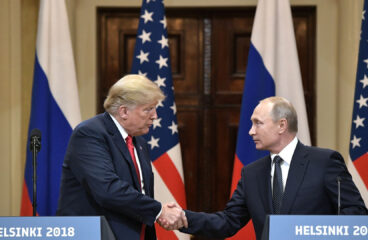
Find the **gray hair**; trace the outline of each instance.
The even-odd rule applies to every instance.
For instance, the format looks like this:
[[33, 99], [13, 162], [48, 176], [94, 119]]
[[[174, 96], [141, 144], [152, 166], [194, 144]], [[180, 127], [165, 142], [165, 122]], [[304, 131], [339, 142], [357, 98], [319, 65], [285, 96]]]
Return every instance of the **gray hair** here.
[[276, 96], [274, 97], [270, 97], [262, 100], [261, 102], [267, 101], [272, 103], [273, 104], [272, 109], [270, 114], [273, 121], [276, 122], [283, 118], [287, 120], [288, 124], [288, 128], [290, 132], [292, 132], [296, 133], [298, 130], [298, 123], [297, 114], [295, 109], [291, 103], [286, 99], [282, 97]]
[[125, 106], [131, 108], [135, 107], [135, 106], [147, 104], [163, 100], [165, 97], [163, 93], [159, 87], [153, 82], [147, 78], [141, 75], [131, 74], [125, 76], [116, 82], [109, 90], [108, 95], [104, 102], [104, 107], [107, 112], [115, 116], [120, 106]]

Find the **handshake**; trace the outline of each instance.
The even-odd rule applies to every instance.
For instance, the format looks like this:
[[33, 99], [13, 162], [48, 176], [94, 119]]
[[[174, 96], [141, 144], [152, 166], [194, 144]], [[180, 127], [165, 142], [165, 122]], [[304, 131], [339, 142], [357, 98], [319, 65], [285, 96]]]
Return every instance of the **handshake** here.
[[188, 226], [188, 222], [185, 213], [179, 205], [174, 202], [170, 203], [168, 203], [164, 205], [163, 205], [161, 214], [157, 220], [160, 226], [167, 230], [175, 230], [179, 229], [183, 227], [187, 228]]

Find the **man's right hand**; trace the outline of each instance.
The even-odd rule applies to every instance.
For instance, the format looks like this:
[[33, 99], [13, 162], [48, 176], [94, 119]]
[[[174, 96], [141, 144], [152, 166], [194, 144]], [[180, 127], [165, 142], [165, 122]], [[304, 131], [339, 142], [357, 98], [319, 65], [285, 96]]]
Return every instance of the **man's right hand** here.
[[157, 221], [160, 225], [161, 226], [167, 230], [176, 230], [183, 227], [187, 228], [188, 226], [187, 217], [186, 219], [185, 213], [179, 205], [174, 202], [164, 204], [162, 208], [162, 212]]

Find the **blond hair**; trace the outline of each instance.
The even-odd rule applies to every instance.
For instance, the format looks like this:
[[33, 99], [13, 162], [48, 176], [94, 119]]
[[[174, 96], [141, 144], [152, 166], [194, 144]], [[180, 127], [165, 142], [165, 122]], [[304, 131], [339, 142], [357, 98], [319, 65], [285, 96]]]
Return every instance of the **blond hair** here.
[[270, 114], [273, 121], [276, 122], [282, 118], [286, 119], [288, 123], [288, 128], [289, 132], [294, 132], [295, 134], [298, 130], [298, 123], [297, 114], [295, 109], [291, 103], [286, 99], [282, 97], [276, 96], [272, 97], [270, 97], [262, 100], [261, 102], [263, 102], [267, 101], [272, 103], [273, 104], [272, 109]]
[[104, 102], [104, 107], [107, 112], [113, 115], [117, 113], [119, 106], [125, 106], [131, 108], [135, 107], [135, 106], [147, 104], [163, 100], [165, 97], [163, 93], [159, 87], [153, 82], [147, 78], [143, 76], [134, 74], [130, 74], [125, 76], [116, 82], [109, 90], [108, 95]]

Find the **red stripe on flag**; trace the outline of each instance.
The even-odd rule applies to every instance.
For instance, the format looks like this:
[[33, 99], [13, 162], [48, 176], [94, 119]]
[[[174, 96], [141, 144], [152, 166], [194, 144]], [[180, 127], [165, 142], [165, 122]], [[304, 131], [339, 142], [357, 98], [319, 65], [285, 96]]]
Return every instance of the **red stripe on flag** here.
[[28, 192], [27, 186], [25, 180], [23, 184], [22, 194], [22, 198], [21, 207], [20, 216], [32, 216], [33, 214], [33, 209], [31, 201], [29, 197]]
[[167, 239], [173, 240], [178, 239], [178, 238], [174, 232], [175, 231], [168, 231], [161, 227], [159, 224], [155, 223], [155, 227], [158, 239], [159, 240], [169, 240]]
[[[249, 221], [247, 225], [245, 226], [232, 237], [226, 239], [233, 240], [255, 240], [256, 238], [252, 221]], [[233, 173], [231, 191], [231, 196], [235, 190], [238, 183], [241, 177], [241, 170], [244, 165], [242, 163], [239, 159], [237, 155], [235, 155]]]
[[249, 221], [247, 225], [245, 226], [232, 237], [226, 239], [230, 240], [256, 240], [256, 236], [254, 230], [253, 224], [252, 221]]
[[355, 167], [359, 173], [359, 174], [365, 185], [368, 189], [368, 153], [365, 153], [360, 157], [353, 161]]
[[175, 199], [178, 204], [183, 208], [186, 209], [186, 204], [185, 189], [183, 181], [177, 169], [170, 158], [166, 152], [153, 162], [153, 164], [169, 190]]

